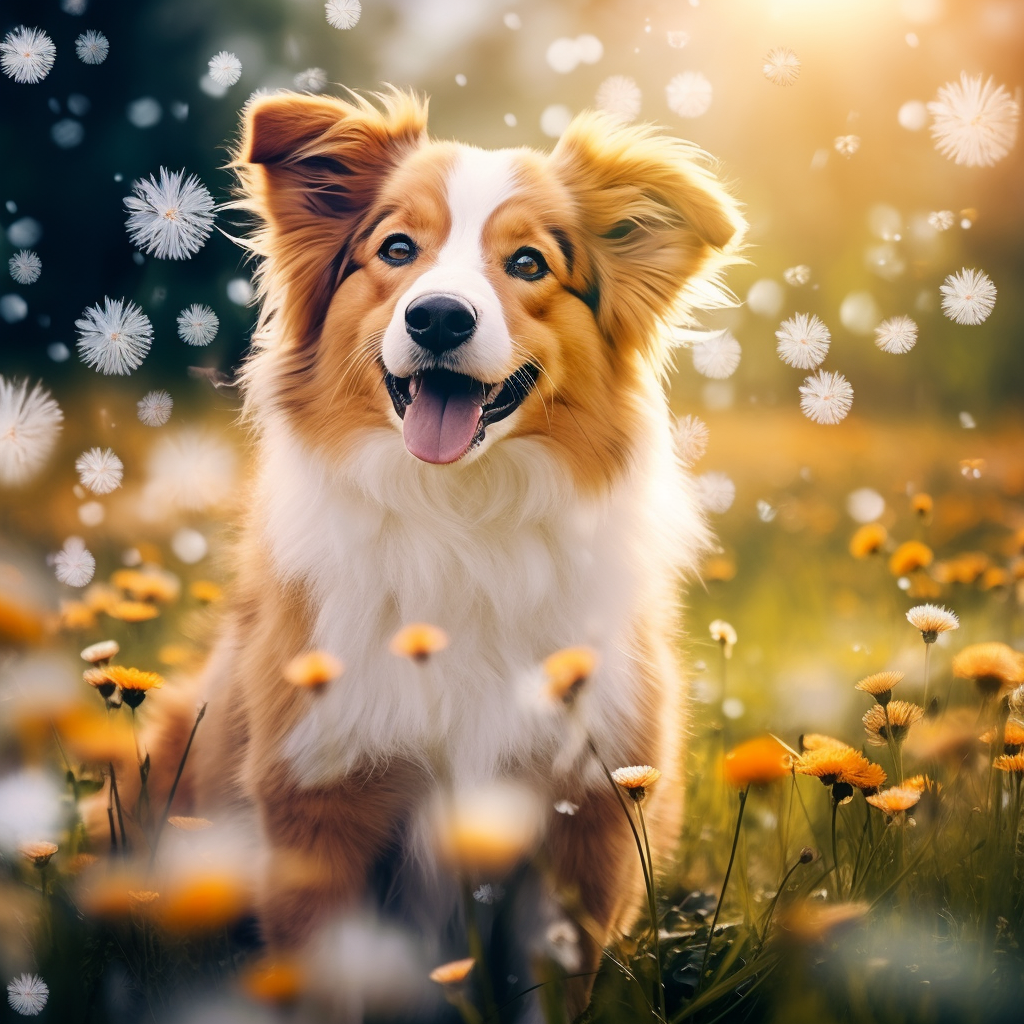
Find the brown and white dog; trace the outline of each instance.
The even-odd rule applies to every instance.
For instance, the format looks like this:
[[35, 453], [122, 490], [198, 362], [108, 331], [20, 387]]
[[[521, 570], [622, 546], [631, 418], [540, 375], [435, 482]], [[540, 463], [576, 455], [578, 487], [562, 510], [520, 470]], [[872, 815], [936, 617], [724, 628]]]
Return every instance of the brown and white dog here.
[[[683, 728], [676, 660], [678, 578], [693, 567], [709, 538], [690, 483], [673, 453], [670, 415], [661, 380], [670, 356], [670, 330], [692, 309], [723, 298], [715, 283], [743, 233], [739, 207], [686, 142], [594, 114], [579, 115], [549, 155], [525, 148], [487, 151], [426, 136], [426, 103], [397, 91], [369, 101], [282, 94], [259, 97], [248, 107], [235, 161], [245, 208], [257, 214], [261, 318], [243, 380], [246, 416], [254, 428], [258, 472], [240, 546], [233, 609], [204, 677], [210, 707], [192, 760], [197, 808], [250, 808], [270, 857], [256, 903], [268, 942], [293, 947], [329, 915], [362, 902], [381, 861], [405, 865], [404, 897], [438, 914], [433, 856], [420, 817], [431, 788], [432, 752], [442, 749], [457, 786], [511, 778], [578, 807], [575, 815], [549, 813], [544, 862], [605, 937], [631, 914], [640, 866], [623, 811], [587, 747], [590, 740], [607, 766], [653, 764], [673, 776]], [[600, 665], [570, 710], [545, 711], [523, 696], [537, 684], [541, 659], [572, 644], [596, 649]], [[406, 623], [439, 625], [451, 642], [433, 661], [432, 687], [417, 666], [389, 653], [389, 639]], [[343, 678], [316, 695], [282, 682], [283, 665], [311, 648], [329, 651], [346, 665]], [[670, 843], [681, 798], [668, 781], [652, 797], [651, 812]], [[313, 860], [320, 870], [299, 880], [274, 866], [297, 854]]]

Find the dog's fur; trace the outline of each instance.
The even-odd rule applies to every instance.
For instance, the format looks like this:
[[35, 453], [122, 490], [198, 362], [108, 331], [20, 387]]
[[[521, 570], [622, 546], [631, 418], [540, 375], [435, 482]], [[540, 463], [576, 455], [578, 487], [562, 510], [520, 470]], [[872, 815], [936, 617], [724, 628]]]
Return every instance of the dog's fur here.
[[[431, 894], [436, 870], [420, 814], [435, 753], [442, 749], [456, 786], [512, 778], [579, 806], [575, 815], [549, 814], [545, 861], [600, 931], [588, 954], [632, 911], [639, 866], [626, 819], [587, 742], [609, 767], [652, 763], [667, 775], [651, 795], [649, 811], [664, 839], [671, 841], [681, 799], [673, 784], [683, 727], [675, 655], [678, 575], [694, 568], [708, 536], [688, 479], [673, 454], [670, 417], [660, 378], [670, 356], [669, 326], [723, 297], [715, 282], [738, 246], [743, 224], [737, 205], [689, 144], [595, 114], [579, 115], [549, 155], [526, 149], [489, 152], [426, 137], [426, 103], [395, 91], [371, 102], [282, 94], [259, 97], [248, 107], [235, 161], [245, 207], [262, 221], [254, 238], [262, 311], [251, 358], [244, 371], [245, 415], [254, 429], [258, 474], [241, 540], [231, 612], [202, 681], [210, 704], [191, 759], [197, 809], [250, 808], [270, 857], [257, 897], [258, 917], [271, 944], [294, 946], [328, 915], [364, 900], [373, 868], [397, 848], [407, 866], [406, 897], [426, 915], [448, 913]], [[428, 291], [460, 296], [478, 312], [477, 333], [454, 353], [458, 368], [483, 382], [503, 381], [528, 362], [541, 370], [535, 386], [515, 412], [487, 428], [482, 442], [450, 465], [432, 465], [411, 455], [382, 374], [410, 375], [423, 355], [403, 327], [406, 307]], [[559, 648], [585, 644], [597, 650], [601, 663], [570, 710], [544, 706], [538, 663]], [[309, 649], [329, 650], [347, 666], [343, 677], [319, 694], [297, 689], [281, 679], [288, 660]], [[389, 638], [415, 620], [443, 627], [451, 644], [424, 669], [389, 652]], [[543, 253], [551, 272], [535, 281], [512, 277], [506, 260], [524, 245]], [[420, 254], [408, 265], [390, 266], [376, 255], [383, 240], [398, 231], [415, 240]], [[161, 750], [180, 749], [186, 718], [162, 726]], [[294, 854], [318, 866], [307, 876], [274, 869]]]

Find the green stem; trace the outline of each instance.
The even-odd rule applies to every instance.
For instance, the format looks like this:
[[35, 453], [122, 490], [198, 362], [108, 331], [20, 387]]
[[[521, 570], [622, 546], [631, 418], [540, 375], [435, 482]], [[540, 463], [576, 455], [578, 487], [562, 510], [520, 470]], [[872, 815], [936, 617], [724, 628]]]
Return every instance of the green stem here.
[[838, 802], [832, 798], [831, 829], [831, 841], [833, 861], [833, 870], [837, 896], [842, 900], [842, 894], [839, 871], [837, 851], [836, 828], [836, 823], [838, 807]]
[[474, 958], [480, 979], [481, 993], [484, 1005], [484, 1020], [498, 1022], [499, 1013], [490, 975], [484, 953], [484, 947], [475, 912], [475, 903], [472, 893], [472, 883], [464, 877], [462, 887], [466, 921], [467, 939], [470, 955]]
[[931, 644], [925, 641], [924, 677], [924, 694], [923, 705], [926, 715], [928, 710], [928, 697], [929, 687], [930, 665], [930, 654]]
[[664, 986], [662, 976], [662, 961], [660, 953], [660, 938], [653, 861], [641, 801], [637, 800], [635, 804], [639, 820], [645, 848], [650, 880], [650, 884], [648, 888], [648, 899], [656, 964], [656, 980], [655, 985], [659, 1008], [662, 1021], [667, 1020]]

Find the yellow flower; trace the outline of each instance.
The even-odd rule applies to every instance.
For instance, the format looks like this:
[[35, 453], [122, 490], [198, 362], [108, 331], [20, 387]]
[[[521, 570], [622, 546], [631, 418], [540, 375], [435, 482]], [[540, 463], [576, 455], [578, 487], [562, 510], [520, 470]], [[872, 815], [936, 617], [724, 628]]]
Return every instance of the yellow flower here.
[[196, 659], [198, 652], [194, 649], [183, 644], [172, 644], [162, 645], [157, 652], [157, 660], [162, 664], [169, 667], [176, 667], [188, 664]]
[[931, 604], [923, 604], [910, 609], [906, 614], [907, 619], [915, 628], [919, 630], [925, 643], [934, 643], [940, 633], [956, 630], [959, 626], [958, 617], [952, 612], [942, 607]]
[[107, 614], [112, 617], [133, 624], [151, 620], [159, 615], [159, 609], [154, 605], [139, 601], [118, 601], [107, 610]]
[[922, 708], [910, 702], [899, 700], [892, 700], [887, 705], [875, 704], [865, 714], [862, 720], [868, 736], [868, 742], [877, 746], [884, 746], [890, 738], [898, 745], [903, 741], [911, 725], [923, 719], [924, 712]]
[[390, 651], [397, 656], [405, 657], [421, 663], [427, 661], [430, 656], [446, 648], [449, 643], [448, 635], [438, 627], [424, 623], [413, 623], [402, 628], [393, 637], [390, 643]]
[[429, 975], [431, 980], [442, 985], [457, 985], [465, 981], [471, 972], [475, 964], [475, 958], [467, 958], [447, 963], [433, 969]]
[[134, 600], [145, 601], [170, 602], [176, 600], [180, 593], [180, 581], [175, 575], [165, 570], [153, 567], [142, 570], [126, 569], [116, 571], [111, 578], [114, 585], [127, 592]]
[[131, 726], [120, 717], [106, 715], [98, 710], [74, 708], [57, 716], [56, 725], [69, 749], [79, 761], [87, 763], [102, 763], [126, 760], [135, 756], [135, 743]]
[[918, 803], [923, 791], [915, 786], [905, 786], [895, 786], [866, 797], [867, 802], [890, 816], [900, 815]]
[[933, 578], [923, 571], [916, 571], [908, 574], [909, 585], [906, 590], [907, 596], [913, 600], [933, 600], [942, 595], [942, 587]]
[[45, 867], [53, 856], [58, 852], [58, 846], [51, 842], [43, 841], [26, 842], [19, 845], [19, 852], [37, 868]]
[[547, 695], [552, 699], [571, 704], [579, 690], [593, 674], [598, 664], [597, 653], [588, 647], [572, 647], [555, 652], [543, 661], [542, 668], [547, 680]]
[[632, 799], [639, 802], [645, 798], [646, 792], [661, 776], [660, 770], [648, 765], [620, 767], [610, 773], [614, 782], [627, 791]]
[[904, 678], [904, 673], [900, 671], [884, 671], [867, 676], [855, 684], [855, 688], [876, 697], [879, 703], [885, 705], [890, 701], [892, 689]]
[[992, 695], [1004, 688], [1014, 687], [1024, 682], [1024, 657], [1003, 642], [985, 642], [968, 646], [953, 657], [952, 672], [955, 677], [973, 680], [983, 695]]
[[284, 679], [294, 686], [317, 690], [326, 684], [340, 677], [344, 671], [344, 665], [329, 653], [322, 651], [311, 651], [293, 658], [285, 667], [283, 671]]
[[170, 816], [167, 820], [170, 825], [183, 831], [200, 831], [212, 827], [212, 822], [206, 818], [185, 816]]
[[69, 600], [62, 600], [60, 604], [60, 622], [63, 629], [73, 631], [91, 629], [96, 625], [96, 617], [94, 611], [81, 601]]
[[735, 787], [742, 789], [749, 785], [765, 785], [788, 774], [792, 763], [790, 754], [778, 740], [770, 736], [762, 736], [747, 741], [730, 750], [725, 756], [723, 771], [726, 782]]
[[156, 673], [118, 665], [106, 667], [105, 672], [109, 680], [113, 682], [121, 690], [124, 703], [134, 710], [143, 702], [147, 693], [150, 689], [161, 688], [164, 684], [163, 678]]
[[851, 749], [848, 744], [833, 737], [823, 734], [809, 733], [800, 735], [799, 742], [800, 749], [804, 752], [819, 750], [824, 748], [835, 747], [846, 749]]
[[918, 541], [907, 541], [900, 545], [891, 556], [889, 562], [890, 572], [895, 576], [902, 576], [917, 569], [926, 568], [933, 560], [933, 552], [928, 546]]
[[991, 566], [984, 570], [978, 582], [979, 588], [986, 591], [1009, 586], [1011, 579], [1010, 573], [1005, 569], [995, 566]]
[[929, 517], [933, 511], [934, 503], [932, 498], [929, 494], [921, 492], [914, 495], [911, 500], [911, 507], [913, 512], [920, 517], [924, 519]]
[[1017, 775], [1024, 775], [1024, 753], [1019, 752], [1013, 755], [1007, 754], [1001, 755], [996, 757], [993, 762], [994, 766], [999, 769], [1006, 772], [1011, 772]]
[[98, 691], [101, 697], [108, 701], [114, 694], [118, 686], [106, 671], [106, 667], [95, 667], [84, 670], [83, 675], [83, 680]]
[[222, 598], [223, 594], [222, 588], [216, 583], [208, 580], [196, 580], [191, 583], [189, 587], [189, 592], [192, 597], [201, 602], [208, 604], [216, 602]]
[[797, 773], [817, 777], [825, 786], [832, 786], [838, 783], [843, 783], [865, 790], [873, 790], [884, 784], [886, 776], [881, 767], [867, 760], [862, 754], [850, 747], [827, 746], [807, 752], [797, 759], [794, 766]]
[[859, 527], [851, 538], [849, 545], [850, 554], [855, 558], [862, 559], [879, 552], [886, 541], [888, 536], [885, 527], [878, 523], [872, 523]]
[[712, 556], [705, 561], [702, 575], [705, 581], [727, 582], [735, 578], [737, 571], [736, 561], [727, 556]]
[[82, 650], [80, 654], [81, 658], [87, 662], [94, 665], [105, 663], [118, 654], [120, 649], [119, 644], [114, 640], [107, 640], [95, 643]]
[[988, 567], [990, 561], [987, 555], [981, 552], [966, 552], [936, 565], [934, 572], [936, 579], [941, 583], [958, 583], [968, 585], [973, 584]]
[[[1024, 746], [1024, 724], [1010, 718], [1005, 724], [1003, 734], [1003, 745], [1005, 753], [1011, 755], [1019, 753]], [[980, 740], [990, 745], [995, 742], [998, 734], [995, 728], [991, 728], [981, 735]]]

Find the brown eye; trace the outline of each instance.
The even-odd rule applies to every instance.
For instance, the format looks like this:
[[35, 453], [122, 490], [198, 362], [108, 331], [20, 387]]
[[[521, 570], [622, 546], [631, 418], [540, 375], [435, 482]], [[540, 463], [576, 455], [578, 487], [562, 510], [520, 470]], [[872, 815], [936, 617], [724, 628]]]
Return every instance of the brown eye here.
[[541, 253], [533, 248], [524, 248], [517, 251], [509, 260], [506, 266], [507, 274], [526, 280], [536, 280], [544, 276], [549, 269]]
[[409, 262], [417, 255], [416, 246], [408, 236], [398, 234], [387, 237], [378, 251], [378, 256], [385, 262], [391, 265], [397, 265]]

